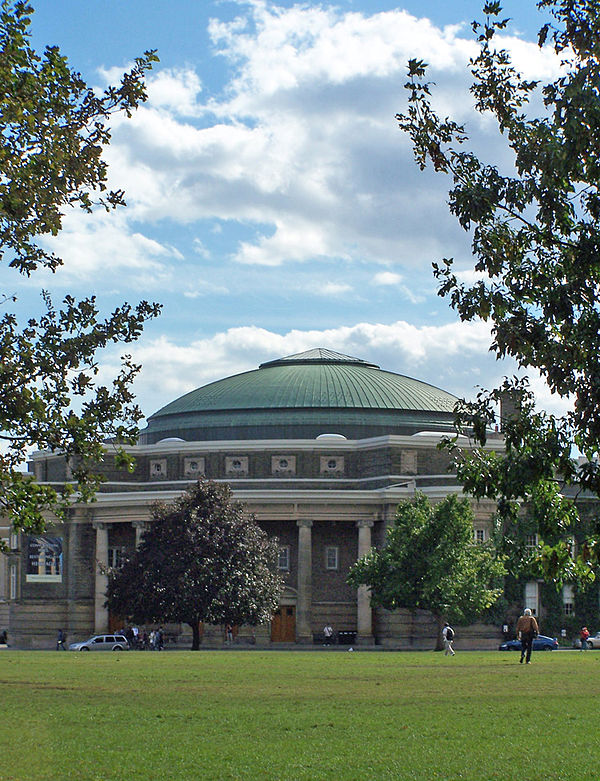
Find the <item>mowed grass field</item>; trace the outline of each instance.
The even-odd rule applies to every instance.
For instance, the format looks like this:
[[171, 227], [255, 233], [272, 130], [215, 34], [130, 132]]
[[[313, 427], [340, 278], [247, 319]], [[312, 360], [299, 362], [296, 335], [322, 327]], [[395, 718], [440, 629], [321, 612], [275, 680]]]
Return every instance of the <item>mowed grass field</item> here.
[[298, 779], [516, 779], [523, 780], [600, 778], [600, 652], [558, 652], [534, 654], [532, 665], [519, 665], [516, 653], [463, 652], [450, 659], [438, 653], [202, 651], [196, 652], [57, 653], [8, 651], [0, 653], [0, 776], [1, 780], [91, 779]]

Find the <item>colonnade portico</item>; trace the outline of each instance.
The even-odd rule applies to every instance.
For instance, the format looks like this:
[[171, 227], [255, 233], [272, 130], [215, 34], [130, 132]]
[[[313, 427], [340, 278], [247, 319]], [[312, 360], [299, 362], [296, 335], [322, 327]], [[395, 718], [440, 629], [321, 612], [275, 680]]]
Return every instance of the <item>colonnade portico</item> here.
[[[313, 637], [311, 622], [312, 588], [312, 529], [313, 521], [308, 519], [301, 519], [296, 522], [298, 529], [298, 567], [297, 590], [297, 641], [301, 643], [312, 643]], [[372, 620], [372, 611], [370, 603], [370, 593], [367, 587], [361, 586], [357, 591], [357, 643], [368, 644], [374, 643]], [[368, 519], [359, 519], [355, 525], [358, 530], [358, 559], [367, 554], [372, 547], [371, 532], [375, 521]]]
[[[298, 529], [298, 553], [296, 615], [296, 640], [300, 643], [313, 643], [312, 608], [313, 595], [312, 590], [313, 564], [312, 547], [312, 533], [313, 521], [309, 519], [300, 519], [295, 522]], [[109, 529], [113, 523], [93, 520], [92, 525], [96, 533], [95, 558], [95, 578], [94, 625], [96, 633], [108, 632], [109, 623], [109, 612], [105, 606], [108, 578], [100, 565], [108, 565], [109, 539]], [[357, 643], [369, 644], [374, 642], [369, 590], [363, 586], [357, 590], [356, 635]], [[364, 556], [371, 549], [371, 538], [374, 521], [369, 519], [361, 519], [355, 522], [358, 533], [358, 558]], [[148, 525], [147, 521], [135, 520], [129, 522], [135, 531], [135, 546], [139, 546], [142, 536]]]
[[[95, 590], [94, 629], [95, 633], [99, 634], [107, 632], [109, 628], [109, 610], [104, 606], [108, 584], [108, 577], [102, 570], [101, 565], [108, 566], [109, 538], [109, 530], [113, 523], [93, 520], [92, 525], [96, 532], [95, 553]], [[135, 520], [130, 522], [135, 532], [135, 548], [139, 547], [142, 536], [148, 527], [147, 521]]]

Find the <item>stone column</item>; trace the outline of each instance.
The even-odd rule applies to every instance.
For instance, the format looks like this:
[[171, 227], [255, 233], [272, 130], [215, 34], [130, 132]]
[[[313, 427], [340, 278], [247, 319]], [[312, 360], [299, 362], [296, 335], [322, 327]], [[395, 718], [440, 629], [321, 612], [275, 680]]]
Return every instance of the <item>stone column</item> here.
[[147, 526], [146, 522], [142, 521], [133, 521], [132, 524], [135, 530], [135, 544], [136, 550], [139, 546], [141, 541], [142, 536], [146, 530]]
[[96, 559], [95, 572], [95, 633], [103, 633], [108, 631], [108, 611], [104, 606], [108, 582], [108, 577], [100, 569], [99, 564], [106, 566], [108, 565], [108, 524], [99, 522], [93, 522], [93, 527], [96, 531], [96, 544], [95, 555]]
[[[365, 586], [359, 586], [357, 593], [357, 643], [363, 644], [374, 644], [374, 638], [372, 632], [372, 611], [370, 603], [370, 590]], [[358, 529], [358, 558], [360, 558], [368, 553], [371, 548], [371, 530], [374, 525], [374, 521], [364, 519], [358, 521], [356, 525]]]
[[313, 524], [312, 520], [297, 520], [297, 525], [299, 529], [298, 536], [298, 584], [296, 627], [296, 637], [298, 643], [312, 643], [311, 615], [312, 593], [312, 539], [311, 528]]

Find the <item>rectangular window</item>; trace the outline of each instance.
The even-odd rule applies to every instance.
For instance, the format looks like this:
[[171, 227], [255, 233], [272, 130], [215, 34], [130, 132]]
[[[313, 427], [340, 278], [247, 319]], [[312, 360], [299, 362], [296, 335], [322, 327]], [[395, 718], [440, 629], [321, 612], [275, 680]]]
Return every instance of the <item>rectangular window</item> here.
[[338, 570], [339, 548], [336, 546], [327, 546], [325, 551], [326, 567], [327, 570]]
[[108, 566], [112, 568], [121, 568], [123, 561], [123, 552], [121, 548], [108, 548]]
[[485, 541], [485, 529], [475, 529], [475, 542], [479, 544], [484, 543]]
[[284, 545], [279, 547], [278, 564], [278, 569], [284, 571], [290, 571], [290, 546]]
[[526, 547], [530, 548], [531, 549], [536, 548], [538, 544], [538, 536], [536, 532], [535, 534], [531, 534], [527, 535], [526, 540]]
[[14, 564], [10, 566], [10, 599], [14, 601], [17, 597], [17, 566]]
[[529, 608], [534, 616], [538, 614], [539, 586], [537, 582], [529, 582], [525, 584], [525, 593], [524, 598], [525, 608]]
[[563, 599], [563, 611], [564, 615], [574, 615], [574, 590], [573, 586], [568, 584], [563, 587], [562, 595]]

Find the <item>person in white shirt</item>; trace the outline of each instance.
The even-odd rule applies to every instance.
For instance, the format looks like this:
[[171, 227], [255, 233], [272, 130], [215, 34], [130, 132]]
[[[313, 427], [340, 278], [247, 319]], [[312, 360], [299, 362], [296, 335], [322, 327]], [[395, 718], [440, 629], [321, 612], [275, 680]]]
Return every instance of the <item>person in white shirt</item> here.
[[454, 656], [455, 652], [452, 645], [454, 638], [454, 631], [447, 622], [446, 622], [442, 631], [442, 635], [444, 643], [445, 655], [449, 655]]
[[327, 624], [324, 628], [323, 632], [324, 638], [324, 645], [330, 645], [332, 641], [333, 635], [333, 630], [330, 624]]

